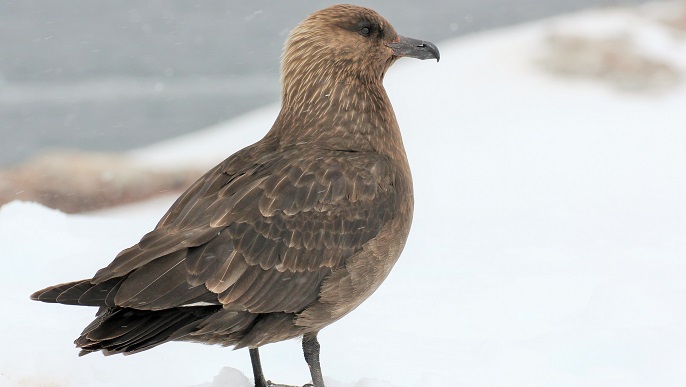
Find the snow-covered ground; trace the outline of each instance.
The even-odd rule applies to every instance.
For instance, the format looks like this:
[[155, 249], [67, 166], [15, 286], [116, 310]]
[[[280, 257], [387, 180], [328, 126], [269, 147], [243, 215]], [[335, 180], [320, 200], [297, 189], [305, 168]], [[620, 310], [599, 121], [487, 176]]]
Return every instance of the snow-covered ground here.
[[[321, 332], [323, 370], [330, 387], [451, 386], [683, 386], [686, 376], [686, 89], [683, 82], [659, 92], [625, 92], [594, 78], [562, 78], [544, 71], [540, 61], [548, 32], [559, 27], [575, 32], [596, 24], [613, 27], [590, 30], [593, 35], [628, 31], [638, 37], [635, 49], [686, 71], [686, 40], [655, 20], [634, 11], [595, 11], [441, 43], [441, 63], [404, 60], [388, 73], [386, 84], [403, 131], [415, 181], [416, 207], [412, 232], [403, 256], [381, 289], [357, 310]], [[0, 386], [250, 386], [251, 371], [247, 351], [173, 342], [133, 356], [78, 356], [71, 343], [93, 316], [95, 309], [30, 302], [28, 295], [43, 286], [89, 277], [153, 226], [174, 198], [168, 197], [137, 205], [85, 215], [68, 215], [30, 203], [14, 202], [0, 208], [0, 293], [3, 297], [0, 324]], [[210, 165], [261, 137], [271, 125], [278, 108], [273, 105], [216, 128], [134, 152], [142, 163], [166, 165]], [[265, 346], [261, 352], [267, 377], [277, 382], [303, 385], [310, 377], [296, 340]]]

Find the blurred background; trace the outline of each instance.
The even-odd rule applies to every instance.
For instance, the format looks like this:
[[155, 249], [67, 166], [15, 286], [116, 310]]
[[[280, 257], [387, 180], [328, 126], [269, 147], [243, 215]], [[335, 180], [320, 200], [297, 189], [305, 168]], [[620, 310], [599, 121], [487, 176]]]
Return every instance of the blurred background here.
[[[385, 84], [400, 123], [413, 173], [416, 206], [412, 230], [403, 257], [379, 291], [356, 311], [322, 332], [323, 360], [330, 386], [370, 386], [585, 386], [682, 387], [686, 378], [686, 150], [686, 0], [650, 3], [610, 0], [553, 0], [371, 1], [363, 2], [388, 18], [401, 34], [433, 41], [441, 48], [442, 62], [401, 61], [387, 75]], [[236, 385], [221, 378], [228, 369], [247, 381], [251, 365], [245, 352], [176, 342], [132, 357], [76, 356], [71, 341], [92, 317], [93, 309], [31, 303], [26, 296], [45, 285], [87, 277], [150, 229], [178, 195], [206, 169], [264, 134], [278, 112], [280, 51], [288, 32], [309, 13], [332, 3], [327, 1], [115, 1], [67, 0], [59, 1], [0, 1], [0, 291], [5, 315], [0, 324], [0, 386], [121, 386], [123, 374], [131, 386], [179, 385], [201, 387]], [[270, 379], [303, 384], [308, 374], [296, 340], [272, 345], [261, 354]]]
[[[279, 93], [278, 73], [281, 48], [289, 30], [311, 12], [334, 3], [330, 1], [246, 2], [209, 1], [137, 1], [95, 2], [88, 0], [57, 1], [1, 2], [0, 10], [0, 167], [14, 166], [49, 149], [70, 148], [97, 151], [119, 151], [131, 149], [212, 125], [258, 107], [278, 101]], [[357, 3], [374, 8], [391, 21], [401, 34], [437, 42], [457, 36], [514, 24], [585, 8], [642, 3], [638, 0], [530, 0], [392, 1], [371, 0]]]

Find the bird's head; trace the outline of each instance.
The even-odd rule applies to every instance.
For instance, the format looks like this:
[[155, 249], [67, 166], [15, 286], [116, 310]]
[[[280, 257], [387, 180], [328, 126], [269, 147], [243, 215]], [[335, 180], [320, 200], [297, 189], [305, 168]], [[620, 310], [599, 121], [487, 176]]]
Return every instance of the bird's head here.
[[380, 82], [388, 68], [400, 57], [411, 57], [421, 59], [439, 59], [439, 52], [436, 46], [431, 43], [398, 35], [392, 25], [376, 12], [367, 8], [351, 5], [335, 5], [312, 14], [299, 24], [291, 33], [285, 45], [282, 61], [282, 75], [285, 88], [292, 82], [324, 82], [333, 80], [346, 83], [350, 78], [356, 78], [365, 82]]

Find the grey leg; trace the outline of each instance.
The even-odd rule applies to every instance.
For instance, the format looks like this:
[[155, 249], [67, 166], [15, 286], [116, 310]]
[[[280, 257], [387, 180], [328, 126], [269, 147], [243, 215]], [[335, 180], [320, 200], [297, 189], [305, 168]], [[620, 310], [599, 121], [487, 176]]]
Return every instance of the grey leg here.
[[322, 374], [319, 357], [320, 351], [320, 345], [317, 339], [317, 333], [303, 335], [302, 345], [305, 359], [309, 367], [314, 387], [325, 387]]
[[253, 371], [255, 382], [255, 387], [267, 387], [268, 385], [263, 373], [260, 360], [259, 352], [258, 348], [250, 348], [249, 350]]

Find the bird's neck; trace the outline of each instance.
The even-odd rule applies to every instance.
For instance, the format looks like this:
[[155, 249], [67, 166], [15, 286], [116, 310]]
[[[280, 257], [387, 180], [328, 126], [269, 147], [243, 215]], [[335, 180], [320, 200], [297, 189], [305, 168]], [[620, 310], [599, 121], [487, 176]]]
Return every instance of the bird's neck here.
[[[405, 153], [397, 121], [389, 99], [380, 79], [372, 81], [353, 78], [334, 78], [330, 77], [298, 82], [284, 82], [281, 111], [269, 135], [276, 136], [282, 145], [301, 144], [351, 151], [374, 151], [395, 158], [399, 157], [405, 160]], [[306, 83], [311, 87], [294, 87]]]

